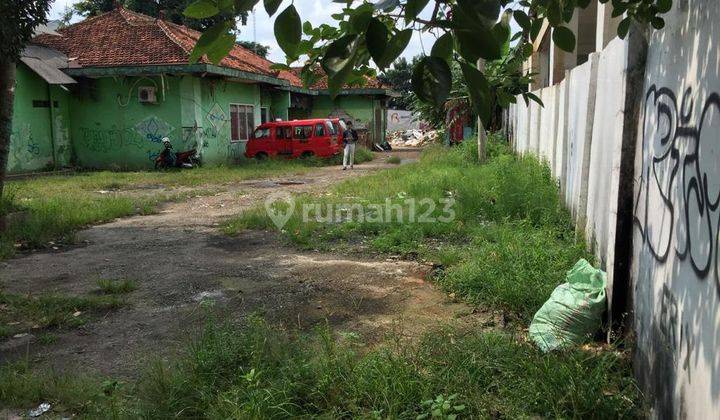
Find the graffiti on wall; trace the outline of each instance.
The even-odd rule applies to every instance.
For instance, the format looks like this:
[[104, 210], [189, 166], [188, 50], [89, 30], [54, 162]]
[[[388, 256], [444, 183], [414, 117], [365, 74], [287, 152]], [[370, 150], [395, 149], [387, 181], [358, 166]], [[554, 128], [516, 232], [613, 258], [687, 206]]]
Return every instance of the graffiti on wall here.
[[11, 133], [9, 159], [8, 168], [10, 171], [19, 170], [23, 168], [31, 168], [38, 165], [41, 159], [41, 150], [40, 145], [34, 137], [32, 131], [30, 124], [23, 124], [16, 130]]
[[135, 126], [135, 130], [142, 137], [148, 141], [154, 143], [161, 143], [163, 137], [169, 137], [174, 130], [172, 126], [166, 122], [154, 116], [151, 116], [140, 122]]
[[116, 125], [109, 128], [97, 128], [81, 127], [78, 141], [80, 146], [85, 150], [101, 153], [108, 153], [125, 149], [145, 149], [150, 145], [154, 147], [158, 146], [164, 136], [170, 136], [175, 129], [166, 122], [156, 117], [149, 117], [132, 127], [119, 128]]
[[664, 264], [672, 257], [689, 264], [700, 281], [713, 281], [720, 296], [720, 259], [718, 249], [718, 228], [720, 224], [720, 165], [720, 143], [717, 136], [720, 131], [720, 94], [712, 93], [696, 103], [689, 88], [683, 92], [680, 102], [672, 89], [652, 85], [646, 93], [645, 102], [642, 154], [643, 163], [639, 189], [635, 204], [635, 224], [641, 233], [643, 244], [658, 263]]

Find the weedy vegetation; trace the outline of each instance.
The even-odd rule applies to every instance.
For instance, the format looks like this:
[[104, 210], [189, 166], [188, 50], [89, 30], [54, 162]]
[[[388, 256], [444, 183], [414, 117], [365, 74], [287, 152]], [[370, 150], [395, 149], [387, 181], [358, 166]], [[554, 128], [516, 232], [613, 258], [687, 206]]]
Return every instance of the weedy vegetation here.
[[[449, 150], [438, 147], [427, 149], [419, 162], [343, 182], [325, 196], [302, 195], [297, 197], [296, 209], [306, 205], [320, 205], [319, 209], [326, 209], [327, 205], [384, 204], [387, 200], [402, 207], [411, 197], [418, 203], [428, 199], [434, 203], [434, 207], [419, 205], [416, 214], [425, 213], [434, 219], [449, 215], [440, 200], [452, 201], [453, 218], [448, 222], [409, 223], [406, 219], [378, 222], [355, 218], [337, 223], [319, 222], [311, 217], [310, 223], [303, 222], [302, 212], [296, 211], [283, 229], [283, 236], [290, 242], [303, 248], [324, 250], [363, 247], [375, 252], [431, 261], [443, 267], [436, 282], [471, 302], [508, 310], [524, 321], [528, 321], [557, 285], [563, 281], [565, 273], [580, 258], [593, 259], [576, 237], [569, 214], [561, 205], [556, 184], [547, 166], [530, 157], [519, 158], [512, 155], [505, 141], [494, 135], [489, 142], [489, 161], [481, 166], [477, 162], [477, 145], [471, 141]], [[238, 216], [224, 227], [230, 234], [246, 229], [277, 229], [262, 206]], [[405, 216], [409, 215], [409, 208], [404, 206]], [[321, 221], [328, 215], [320, 214]]]
[[102, 279], [97, 282], [99, 288], [99, 292], [103, 294], [110, 295], [118, 295], [127, 294], [137, 289], [137, 282], [130, 280], [116, 280]]
[[52, 374], [33, 374], [28, 365], [19, 364], [0, 369], [0, 404], [16, 407], [27, 407], [39, 401], [50, 401], [87, 417], [101, 414], [107, 418], [282, 418], [294, 417], [351, 418], [525, 418], [529, 417], [602, 418], [635, 417], [641, 413], [638, 390], [629, 374], [629, 364], [626, 358], [612, 352], [590, 354], [580, 351], [545, 355], [510, 334], [432, 330], [416, 346], [393, 345], [367, 350], [359, 340], [338, 343], [326, 328], [304, 336], [296, 336], [269, 326], [261, 320], [252, 319], [243, 327], [210, 321], [202, 334], [187, 347], [185, 353], [173, 362], [157, 361], [149, 365], [137, 382], [129, 383]]
[[0, 236], [0, 259], [11, 257], [19, 250], [43, 248], [74, 242], [74, 232], [86, 226], [110, 221], [119, 217], [154, 213], [162, 202], [186, 199], [190, 195], [213, 193], [234, 182], [268, 176], [299, 174], [307, 172], [313, 164], [296, 160], [291, 161], [272, 160], [262, 162], [248, 161], [236, 166], [160, 171], [114, 172], [109, 171], [85, 172], [61, 176], [47, 176], [31, 179], [7, 181], [4, 195], [0, 200], [0, 215], [5, 215], [7, 229]]
[[24, 295], [7, 293], [0, 290], [0, 339], [35, 331], [41, 332], [48, 329], [69, 328], [80, 326], [96, 315], [120, 308], [124, 305], [125, 301], [113, 296], [81, 296], [43, 295]]

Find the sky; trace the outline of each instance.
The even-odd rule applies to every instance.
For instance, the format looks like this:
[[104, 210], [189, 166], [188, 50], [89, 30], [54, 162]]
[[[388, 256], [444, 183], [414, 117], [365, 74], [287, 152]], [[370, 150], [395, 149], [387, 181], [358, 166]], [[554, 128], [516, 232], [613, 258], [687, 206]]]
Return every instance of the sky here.
[[[237, 39], [251, 41], [256, 39], [259, 43], [270, 46], [269, 59], [276, 62], [284, 62], [285, 57], [275, 40], [273, 31], [274, 25], [274, 17], [270, 18], [265, 11], [260, 2], [260, 7], [256, 7], [255, 18], [251, 16], [248, 21], [248, 25], [239, 27], [241, 32]], [[330, 24], [334, 22], [330, 15], [340, 12], [344, 5], [340, 3], [334, 3], [329, 0], [293, 0], [303, 21], [309, 20], [315, 26], [325, 23]], [[409, 59], [423, 52], [423, 46], [425, 51], [429, 53], [435, 39], [434, 35], [427, 33], [421, 35], [416, 31], [409, 45], [402, 56]], [[50, 19], [58, 19], [65, 8], [77, 2], [79, 0], [55, 0], [52, 5]], [[427, 17], [432, 11], [429, 5], [421, 15]], [[76, 16], [75, 20], [80, 20]]]

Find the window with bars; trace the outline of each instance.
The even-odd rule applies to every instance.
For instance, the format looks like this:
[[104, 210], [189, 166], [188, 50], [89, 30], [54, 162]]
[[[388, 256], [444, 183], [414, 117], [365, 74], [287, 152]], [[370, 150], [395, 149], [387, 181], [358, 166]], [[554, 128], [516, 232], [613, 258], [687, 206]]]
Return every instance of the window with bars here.
[[245, 105], [231, 104], [230, 107], [231, 131], [231, 141], [235, 142], [242, 141], [247, 141], [253, 131], [254, 125], [254, 107], [251, 105]]

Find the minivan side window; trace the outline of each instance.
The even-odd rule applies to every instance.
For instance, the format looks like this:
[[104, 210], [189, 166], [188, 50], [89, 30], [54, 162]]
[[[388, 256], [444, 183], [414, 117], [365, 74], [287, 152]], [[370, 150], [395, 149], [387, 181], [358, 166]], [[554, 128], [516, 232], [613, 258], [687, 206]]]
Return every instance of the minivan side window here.
[[270, 128], [259, 128], [255, 131], [254, 138], [257, 139], [265, 139], [270, 138]]
[[323, 124], [319, 123], [315, 125], [315, 136], [320, 137], [324, 137], [326, 132], [326, 128]]
[[294, 127], [294, 138], [297, 139], [302, 139], [300, 140], [308, 139], [312, 137], [313, 127], [311, 126], [298, 126]]

